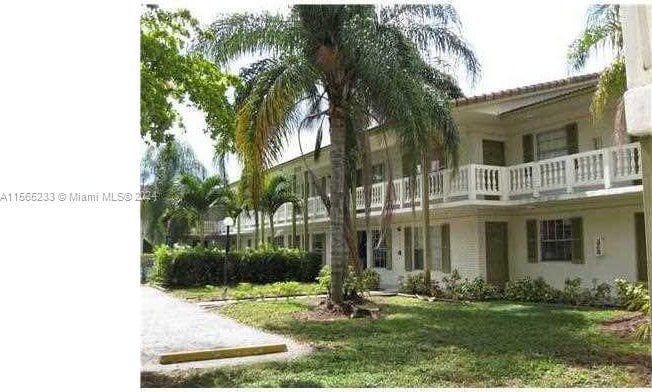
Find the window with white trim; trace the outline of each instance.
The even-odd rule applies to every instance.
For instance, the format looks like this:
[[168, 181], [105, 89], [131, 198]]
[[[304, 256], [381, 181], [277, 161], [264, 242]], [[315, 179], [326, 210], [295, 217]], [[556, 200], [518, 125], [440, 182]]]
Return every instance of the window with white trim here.
[[573, 254], [573, 234], [572, 221], [569, 219], [560, 219], [558, 220], [546, 220], [540, 221], [540, 235], [541, 257], [541, 261], [571, 261]]
[[388, 254], [387, 243], [386, 239], [382, 234], [380, 230], [372, 230], [372, 244], [373, 262], [375, 268], [387, 268], [388, 264], [387, 262]]

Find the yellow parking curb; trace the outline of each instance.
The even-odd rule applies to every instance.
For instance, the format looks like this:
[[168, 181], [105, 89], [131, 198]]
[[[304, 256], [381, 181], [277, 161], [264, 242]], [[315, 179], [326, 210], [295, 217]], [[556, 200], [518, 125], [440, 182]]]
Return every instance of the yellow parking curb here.
[[287, 352], [287, 348], [286, 344], [270, 344], [268, 345], [263, 345], [225, 348], [206, 350], [181, 352], [162, 354], [159, 359], [159, 364], [170, 364], [182, 362], [196, 361], [227, 358], [266, 354], [283, 352]]

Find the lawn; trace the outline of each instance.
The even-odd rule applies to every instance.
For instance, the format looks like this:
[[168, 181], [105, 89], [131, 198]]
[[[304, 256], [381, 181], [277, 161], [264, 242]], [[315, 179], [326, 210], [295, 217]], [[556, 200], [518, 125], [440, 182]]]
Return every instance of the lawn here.
[[273, 362], [242, 366], [179, 372], [164, 376], [144, 376], [142, 386], [209, 387], [477, 387], [511, 386], [556, 387], [587, 386], [618, 387], [645, 385], [645, 367], [649, 366], [648, 345], [600, 331], [600, 322], [625, 313], [617, 311], [535, 304], [517, 304], [502, 302], [488, 302], [465, 305], [453, 303], [432, 303], [401, 297], [375, 298], [382, 310], [382, 319], [344, 319], [333, 321], [298, 321], [295, 317], [310, 310], [312, 300], [297, 300], [241, 303], [221, 308], [219, 312], [245, 323], [314, 344], [316, 352], [289, 362]]
[[[228, 287], [226, 299], [239, 299], [286, 296], [291, 295], [313, 295], [326, 293], [326, 290], [322, 289], [317, 283], [283, 282], [273, 284], [255, 285], [247, 283], [242, 283], [232, 287]], [[170, 291], [171, 294], [184, 299], [202, 301], [220, 300], [224, 298], [224, 286], [216, 286], [208, 285], [203, 287], [179, 289], [174, 289]]]

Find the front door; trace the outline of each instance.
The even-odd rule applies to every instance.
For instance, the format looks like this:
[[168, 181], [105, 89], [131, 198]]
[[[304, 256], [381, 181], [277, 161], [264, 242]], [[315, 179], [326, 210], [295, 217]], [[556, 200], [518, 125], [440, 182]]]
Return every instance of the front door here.
[[647, 254], [645, 234], [645, 230], [644, 213], [635, 213], [635, 231], [636, 247], [637, 269], [637, 281], [647, 281]]
[[508, 255], [508, 243], [507, 222], [485, 222], [486, 248], [486, 266], [487, 282], [501, 286], [509, 280]]

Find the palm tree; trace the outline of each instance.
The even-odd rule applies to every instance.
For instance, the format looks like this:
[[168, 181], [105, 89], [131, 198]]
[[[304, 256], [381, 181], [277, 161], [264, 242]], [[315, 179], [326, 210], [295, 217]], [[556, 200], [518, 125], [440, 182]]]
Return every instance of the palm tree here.
[[223, 179], [219, 176], [212, 176], [203, 180], [195, 176], [186, 174], [180, 177], [177, 184], [178, 194], [175, 202], [173, 208], [169, 211], [169, 215], [183, 218], [195, 225], [198, 234], [203, 242], [205, 238], [204, 233], [204, 222], [210, 209], [218, 205], [220, 201], [224, 200], [224, 194], [225, 184]]
[[248, 215], [248, 211], [250, 210], [250, 201], [247, 196], [246, 182], [242, 178], [235, 190], [226, 184], [222, 192], [222, 197], [219, 202], [224, 208], [225, 215], [233, 218], [236, 223], [236, 249], [241, 249], [241, 225], [240, 218], [243, 213]]
[[[619, 112], [621, 109], [622, 103], [621, 99], [626, 89], [626, 82], [625, 65], [623, 53], [623, 41], [622, 28], [619, 17], [620, 5], [616, 4], [594, 4], [588, 8], [585, 28], [579, 37], [569, 46], [568, 55], [568, 63], [572, 70], [578, 71], [584, 68], [588, 59], [601, 49], [608, 49], [615, 55], [611, 63], [601, 72], [596, 90], [592, 99], [591, 110], [592, 118], [596, 121], [600, 119], [608, 103], [618, 99]], [[623, 130], [622, 124], [617, 119], [616, 130]]]
[[141, 202], [141, 230], [143, 237], [153, 244], [162, 243], [171, 233], [171, 229], [181, 223], [168, 220], [169, 225], [164, 226], [163, 218], [172, 203], [174, 186], [175, 181], [182, 175], [189, 174], [202, 178], [206, 175], [206, 170], [196, 157], [191, 147], [183, 142], [175, 140], [158, 146], [149, 145], [141, 161], [141, 188], [148, 191], [151, 197]]
[[263, 212], [269, 217], [270, 225], [270, 237], [274, 240], [275, 233], [274, 226], [274, 215], [281, 206], [286, 203], [292, 203], [293, 206], [298, 206], [299, 202], [299, 198], [294, 193], [291, 180], [287, 177], [283, 175], [274, 175], [266, 180], [261, 193], [261, 207]]
[[[343, 280], [347, 246], [345, 232], [350, 233], [349, 222], [345, 222], [348, 200], [345, 157], [357, 148], [363, 154], [369, 154], [367, 128], [373, 124], [383, 124], [397, 135], [403, 149], [419, 155], [426, 141], [441, 145], [448, 154], [455, 156], [458, 141], [456, 129], [450, 110], [450, 99], [461, 95], [461, 91], [450, 73], [451, 66], [441, 55], [460, 63], [473, 78], [479, 74], [478, 60], [459, 34], [459, 18], [451, 5], [399, 5], [388, 7], [365, 5], [295, 5], [288, 16], [265, 14], [235, 14], [219, 18], [209, 27], [212, 37], [203, 37], [195, 48], [220, 65], [247, 55], [270, 55], [242, 71], [246, 83], [238, 110], [236, 125], [236, 144], [244, 158], [245, 169], [252, 173], [261, 173], [276, 162], [289, 135], [306, 127], [318, 125], [316, 137], [319, 143], [326, 118], [331, 142], [330, 156], [331, 174], [330, 198], [322, 197], [327, 202], [330, 218], [332, 279], [331, 284], [331, 301], [338, 305], [343, 302]], [[315, 156], [320, 152], [317, 142]]]

